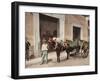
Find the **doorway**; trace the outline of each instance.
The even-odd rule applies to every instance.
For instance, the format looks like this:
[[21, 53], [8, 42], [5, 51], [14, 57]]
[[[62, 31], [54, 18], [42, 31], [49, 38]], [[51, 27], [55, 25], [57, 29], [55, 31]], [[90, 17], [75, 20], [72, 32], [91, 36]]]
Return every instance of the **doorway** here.
[[39, 18], [40, 22], [39, 20], [40, 24], [40, 41], [42, 41], [44, 39], [48, 40], [47, 41], [51, 38], [52, 39], [54, 37], [59, 37], [59, 19], [57, 18], [46, 15], [42, 14], [39, 14]]
[[73, 40], [78, 39], [80, 40], [80, 35], [81, 31], [80, 33], [81, 29], [80, 27], [73, 26]]

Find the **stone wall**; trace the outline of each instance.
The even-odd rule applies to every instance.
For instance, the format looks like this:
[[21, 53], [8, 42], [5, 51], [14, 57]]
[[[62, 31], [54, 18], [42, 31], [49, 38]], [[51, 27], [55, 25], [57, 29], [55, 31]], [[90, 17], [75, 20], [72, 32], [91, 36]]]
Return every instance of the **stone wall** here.
[[65, 15], [65, 38], [64, 36], [65, 40], [67, 39], [69, 40], [73, 40], [73, 26], [80, 27], [81, 28], [81, 32], [80, 35], [81, 33], [80, 38], [82, 40], [86, 40], [87, 42], [89, 37], [88, 36], [88, 22], [87, 22], [85, 17], [80, 15]]

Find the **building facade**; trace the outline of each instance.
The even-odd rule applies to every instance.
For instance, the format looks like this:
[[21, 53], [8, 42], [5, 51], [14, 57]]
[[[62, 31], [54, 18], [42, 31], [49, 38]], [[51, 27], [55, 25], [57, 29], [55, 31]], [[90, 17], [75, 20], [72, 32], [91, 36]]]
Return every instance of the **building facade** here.
[[40, 48], [41, 41], [44, 36], [46, 36], [48, 40], [48, 36], [54, 36], [59, 38], [64, 41], [66, 40], [70, 40], [72, 41], [77, 38], [79, 38], [81, 40], [89, 41], [89, 27], [88, 23], [89, 25], [87, 18], [85, 16], [81, 15], [65, 14], [50, 14], [38, 13], [26, 12], [25, 15], [25, 36], [29, 41], [31, 44], [32, 53], [30, 54], [34, 54], [35, 58], [36, 57], [40, 56], [41, 46]]

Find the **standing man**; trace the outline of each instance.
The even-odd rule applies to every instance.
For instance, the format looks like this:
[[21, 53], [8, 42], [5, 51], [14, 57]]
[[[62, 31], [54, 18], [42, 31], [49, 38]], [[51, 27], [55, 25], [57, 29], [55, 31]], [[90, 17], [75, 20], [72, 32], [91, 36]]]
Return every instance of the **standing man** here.
[[57, 58], [57, 62], [59, 63], [60, 61], [60, 57], [61, 47], [62, 49], [60, 42], [59, 43], [56, 39], [55, 44], [56, 42], [55, 46]]
[[30, 44], [28, 40], [26, 38], [25, 45], [25, 51], [26, 49], [25, 58], [27, 60], [29, 60], [29, 52]]
[[42, 48], [41, 47], [42, 53], [41, 57], [42, 55], [42, 60], [41, 64], [45, 63], [44, 62], [48, 63], [48, 45], [45, 39], [43, 39]]

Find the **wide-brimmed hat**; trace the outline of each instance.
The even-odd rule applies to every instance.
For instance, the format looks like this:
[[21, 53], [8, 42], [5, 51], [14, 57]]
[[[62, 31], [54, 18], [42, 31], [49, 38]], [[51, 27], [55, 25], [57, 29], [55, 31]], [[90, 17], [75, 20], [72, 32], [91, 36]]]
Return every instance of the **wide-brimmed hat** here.
[[43, 39], [42, 42], [46, 42], [46, 39]]

